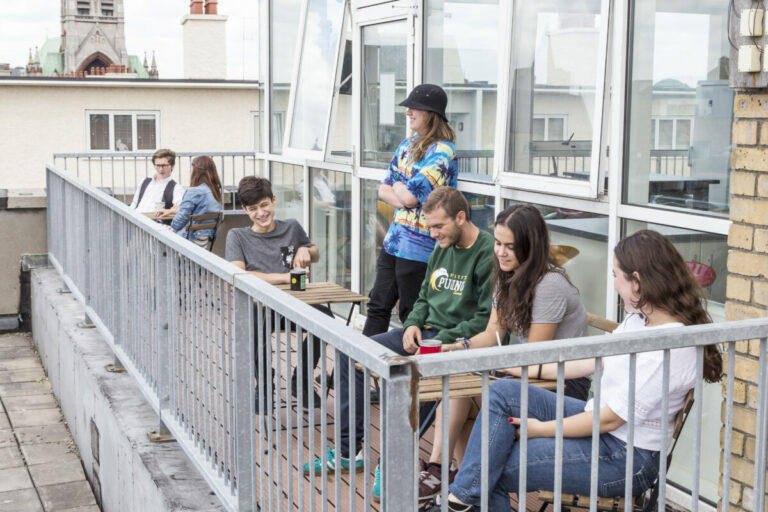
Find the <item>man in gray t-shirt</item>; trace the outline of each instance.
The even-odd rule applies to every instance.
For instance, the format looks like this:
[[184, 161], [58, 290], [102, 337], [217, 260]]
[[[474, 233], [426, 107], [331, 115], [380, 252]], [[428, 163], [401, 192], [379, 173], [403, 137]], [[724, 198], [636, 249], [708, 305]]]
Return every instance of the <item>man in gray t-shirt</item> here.
[[[241, 179], [238, 187], [237, 196], [253, 224], [249, 227], [231, 229], [227, 234], [225, 258], [234, 265], [272, 284], [290, 284], [290, 270], [295, 268], [308, 269], [309, 264], [319, 260], [318, 247], [311, 241], [302, 227], [294, 218], [283, 221], [275, 219], [275, 200], [269, 180], [252, 176]], [[312, 376], [306, 364], [302, 364], [304, 386], [303, 401], [303, 408], [320, 407], [321, 399], [312, 386]], [[315, 336], [313, 346], [313, 369], [320, 359], [320, 340]], [[308, 346], [306, 336], [302, 342], [302, 361], [308, 361]], [[291, 383], [293, 396], [298, 396], [297, 374], [295, 370]], [[323, 306], [313, 306], [332, 317], [331, 310]], [[266, 353], [272, 343], [265, 343], [263, 361], [267, 362]], [[266, 325], [256, 326], [256, 333], [261, 328], [267, 338]], [[259, 354], [256, 350], [256, 367], [259, 371]], [[258, 316], [254, 315], [255, 322]]]

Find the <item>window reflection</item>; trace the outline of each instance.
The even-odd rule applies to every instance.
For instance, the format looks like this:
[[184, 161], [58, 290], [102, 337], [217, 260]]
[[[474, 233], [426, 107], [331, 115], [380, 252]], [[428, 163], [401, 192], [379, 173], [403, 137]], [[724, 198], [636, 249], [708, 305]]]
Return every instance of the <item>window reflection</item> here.
[[[726, 236], [636, 221], [625, 220], [624, 231], [628, 236], [642, 229], [650, 229], [667, 236], [692, 269], [707, 298], [707, 310], [714, 322], [725, 322], [724, 308], [727, 270], [727, 256], [728, 250]], [[674, 458], [668, 474], [668, 479], [683, 486], [689, 486], [693, 475], [693, 429], [689, 423], [683, 430], [677, 446]], [[704, 439], [718, 439], [720, 430], [721, 385], [704, 383], [704, 397], [702, 435]], [[718, 450], [702, 450], [699, 481], [701, 485], [701, 496], [714, 502], [718, 500], [719, 454]]]
[[352, 85], [353, 81], [352, 68], [352, 31], [351, 16], [347, 7], [342, 38], [342, 60], [337, 74], [335, 102], [332, 114], [329, 138], [329, 153], [332, 158], [351, 159], [352, 137], [351, 133], [352, 123]]
[[594, 0], [573, 1], [569, 0], [553, 0], [546, 2], [515, 2], [511, 85], [513, 92], [510, 120], [511, 134], [509, 145], [509, 168], [514, 172], [583, 180], [589, 180], [595, 108], [595, 93], [600, 60], [605, 57], [600, 53], [601, 24], [605, 20], [600, 12], [601, 2]]
[[394, 208], [378, 199], [379, 182], [371, 180], [362, 180], [362, 199], [361, 237], [361, 294], [368, 295], [374, 283], [376, 272], [376, 264], [384, 238], [393, 218]]
[[[632, 56], [630, 88], [630, 122], [625, 199], [629, 203], [679, 209], [693, 209], [727, 216], [733, 92], [728, 86], [728, 58], [730, 48], [727, 39], [728, 3], [685, 1], [670, 3], [634, 2], [634, 18], [644, 20], [643, 24], [636, 24], [632, 38]], [[674, 47], [679, 51], [669, 52]]]
[[333, 91], [339, 41], [344, 12], [344, 0], [310, 0], [308, 7], [294, 104], [290, 138], [289, 143], [290, 147], [306, 150], [318, 151], [324, 148]]
[[[608, 217], [588, 212], [556, 207], [534, 204], [546, 221], [550, 234], [551, 254], [560, 261], [572, 283], [577, 287], [588, 312], [605, 317], [606, 293], [608, 260], [607, 244], [608, 240]], [[522, 203], [506, 200], [505, 207]]]
[[493, 167], [498, 75], [498, 21], [500, 17], [498, 2], [493, 0], [481, 3], [464, 0], [429, 0], [426, 5], [425, 45], [424, 70], [424, 82], [442, 85], [448, 96], [447, 116], [455, 133], [460, 179], [490, 181]]
[[295, 50], [299, 27], [302, 0], [271, 0], [270, 7], [271, 17], [270, 48], [271, 84], [270, 97], [272, 116], [272, 125], [270, 137], [270, 152], [277, 154], [282, 153], [284, 125], [284, 116], [287, 109], [290, 93]]
[[363, 27], [362, 34], [363, 58], [362, 141], [362, 166], [387, 168], [398, 145], [406, 136], [405, 109], [396, 105], [406, 98], [407, 63], [406, 43], [408, 39], [406, 20]]
[[492, 234], [495, 220], [495, 202], [494, 197], [466, 192], [462, 192], [470, 206], [470, 220], [478, 227]]
[[270, 180], [271, 180], [273, 193], [276, 199], [275, 213], [276, 218], [280, 219], [295, 218], [302, 224], [303, 218], [303, 199], [302, 195], [303, 179], [303, 167], [295, 165], [277, 162], [271, 162], [270, 166], [271, 172]]
[[[311, 206], [311, 238], [319, 247], [320, 261], [312, 265], [312, 282], [333, 282], [347, 288], [351, 288], [351, 179], [351, 174], [320, 169], [312, 169], [311, 176], [312, 191]], [[349, 306], [345, 304], [338, 304], [334, 311], [346, 317], [349, 311]]]

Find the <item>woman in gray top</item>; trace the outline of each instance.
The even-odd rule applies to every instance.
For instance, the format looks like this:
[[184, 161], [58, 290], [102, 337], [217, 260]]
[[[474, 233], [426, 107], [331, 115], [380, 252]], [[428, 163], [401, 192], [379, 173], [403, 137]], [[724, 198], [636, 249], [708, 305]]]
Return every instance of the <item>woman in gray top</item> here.
[[[508, 333], [516, 334], [522, 342], [536, 342], [585, 336], [587, 331], [586, 311], [578, 291], [570, 282], [565, 272], [549, 260], [549, 235], [546, 223], [537, 209], [529, 205], [518, 205], [507, 208], [497, 216], [494, 229], [494, 247], [492, 287], [494, 291], [493, 307], [486, 330], [470, 339], [461, 339], [453, 344], [442, 344], [443, 351], [493, 346]], [[460, 460], [472, 424], [467, 422], [477, 416], [479, 406], [474, 399], [451, 399], [449, 410], [449, 455], [461, 443], [456, 455]], [[438, 410], [432, 453], [419, 478], [419, 498], [424, 501], [440, 493], [441, 416]], [[565, 395], [586, 401], [590, 385], [589, 377], [565, 380]], [[540, 377], [540, 367], [532, 366], [529, 371], [532, 378]]]

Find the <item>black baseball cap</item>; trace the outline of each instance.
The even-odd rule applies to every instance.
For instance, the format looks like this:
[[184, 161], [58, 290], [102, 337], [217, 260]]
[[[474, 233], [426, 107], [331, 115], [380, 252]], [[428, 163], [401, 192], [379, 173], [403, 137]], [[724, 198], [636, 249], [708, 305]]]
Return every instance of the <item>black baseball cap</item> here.
[[414, 109], [434, 112], [440, 115], [447, 122], [445, 110], [447, 105], [447, 96], [444, 90], [440, 86], [432, 84], [422, 84], [415, 87], [404, 101], [398, 105]]

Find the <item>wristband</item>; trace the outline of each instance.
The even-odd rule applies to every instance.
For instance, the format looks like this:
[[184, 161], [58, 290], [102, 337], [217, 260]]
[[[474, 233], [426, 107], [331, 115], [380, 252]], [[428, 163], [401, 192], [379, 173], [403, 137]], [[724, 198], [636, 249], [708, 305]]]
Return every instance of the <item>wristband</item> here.
[[456, 338], [455, 342], [459, 342], [462, 343], [464, 350], [468, 350], [470, 347], [470, 341], [468, 338], [464, 337], [459, 337], [461, 338]]

